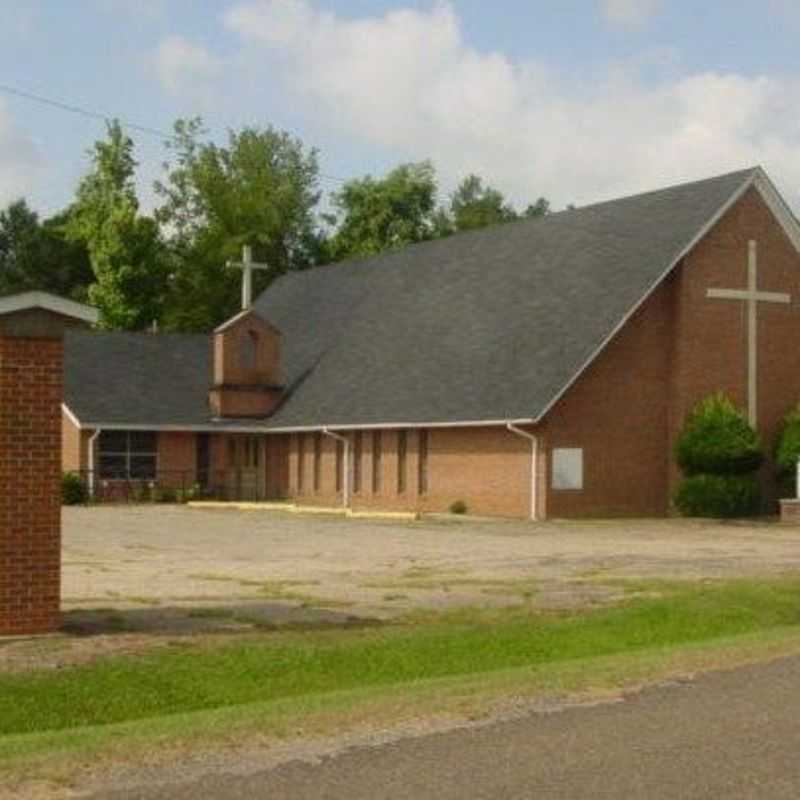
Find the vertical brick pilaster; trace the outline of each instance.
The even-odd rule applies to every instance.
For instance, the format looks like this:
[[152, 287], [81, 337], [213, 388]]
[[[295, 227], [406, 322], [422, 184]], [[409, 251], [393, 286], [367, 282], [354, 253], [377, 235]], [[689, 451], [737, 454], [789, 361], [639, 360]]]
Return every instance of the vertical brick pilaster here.
[[0, 336], [0, 635], [46, 633], [59, 627], [61, 547], [60, 517], [61, 509], [61, 415], [63, 348], [61, 340], [47, 339], [7, 338]]

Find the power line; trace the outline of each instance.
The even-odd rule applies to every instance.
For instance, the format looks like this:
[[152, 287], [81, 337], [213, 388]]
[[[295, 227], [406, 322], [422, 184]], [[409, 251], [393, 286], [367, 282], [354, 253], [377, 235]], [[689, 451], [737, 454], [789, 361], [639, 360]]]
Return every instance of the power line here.
[[[174, 135], [155, 128], [134, 123], [113, 115], [103, 113], [99, 111], [21, 90], [12, 86], [0, 84], [0, 91], [4, 92], [13, 96], [44, 105], [63, 111], [80, 115], [92, 119], [108, 122], [116, 119], [123, 127], [156, 137], [165, 142], [173, 141]], [[319, 178], [341, 184], [347, 183], [347, 179], [324, 173], [319, 173]]]

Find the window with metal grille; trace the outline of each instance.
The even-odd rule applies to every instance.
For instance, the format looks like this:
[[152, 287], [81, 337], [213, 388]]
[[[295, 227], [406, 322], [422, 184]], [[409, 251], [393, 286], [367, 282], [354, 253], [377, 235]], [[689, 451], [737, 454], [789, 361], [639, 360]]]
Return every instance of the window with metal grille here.
[[353, 447], [353, 489], [354, 493], [360, 493], [362, 485], [362, 453], [363, 449], [362, 442], [362, 432], [357, 430], [354, 434]]
[[98, 457], [99, 475], [101, 479], [130, 479], [155, 480], [157, 472], [157, 436], [156, 432], [138, 431], [101, 431], [98, 443]]
[[372, 432], [372, 490], [374, 494], [379, 494], [382, 489], [382, 432], [377, 430]]
[[398, 431], [397, 437], [397, 491], [399, 495], [406, 491], [407, 481], [407, 430]]
[[336, 440], [336, 493], [343, 491], [344, 451], [344, 446], [342, 441]]
[[297, 491], [303, 493], [305, 486], [305, 434], [299, 433], [297, 436]]
[[418, 491], [421, 496], [428, 492], [429, 475], [428, 470], [428, 461], [429, 435], [427, 430], [419, 429], [419, 436], [418, 471]]
[[322, 434], [318, 432], [314, 434], [313, 448], [314, 446], [313, 459], [313, 489], [316, 494], [320, 491], [321, 483], [321, 461], [322, 439]]

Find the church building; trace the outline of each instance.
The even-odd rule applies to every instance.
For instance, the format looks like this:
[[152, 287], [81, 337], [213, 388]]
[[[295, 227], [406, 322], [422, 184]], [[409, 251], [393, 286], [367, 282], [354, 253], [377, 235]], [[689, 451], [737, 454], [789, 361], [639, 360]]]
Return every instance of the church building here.
[[[93, 492], [109, 492], [123, 482], [202, 487], [212, 496], [233, 499], [289, 499], [301, 504], [387, 510], [445, 511], [461, 500], [470, 513], [536, 519], [588, 516], [658, 516], [668, 514], [678, 477], [672, 446], [688, 411], [710, 392], [725, 391], [746, 411], [770, 453], [781, 419], [800, 399], [800, 224], [763, 170], [754, 169], [414, 245], [374, 257], [282, 275], [251, 306], [245, 289], [245, 310], [210, 335], [69, 332], [65, 341], [66, 379], [63, 418], [64, 469], [86, 473]], [[245, 256], [245, 288], [253, 266]], [[770, 465], [763, 475], [769, 489]]]

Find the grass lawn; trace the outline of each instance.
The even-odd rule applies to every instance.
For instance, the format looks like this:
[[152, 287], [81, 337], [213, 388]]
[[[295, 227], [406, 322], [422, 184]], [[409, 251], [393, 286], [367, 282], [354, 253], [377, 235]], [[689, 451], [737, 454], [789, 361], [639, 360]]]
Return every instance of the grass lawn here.
[[[449, 691], [458, 694], [463, 711], [483, 693], [526, 692], [526, 686], [567, 691], [594, 686], [613, 686], [659, 673], [658, 666], [673, 662], [677, 653], [700, 653], [703, 648], [735, 649], [737, 641], [749, 652], [786, 640], [800, 650], [800, 578], [765, 582], [739, 581], [716, 584], [668, 584], [632, 586], [639, 590], [658, 590], [658, 597], [636, 596], [616, 608], [564, 615], [534, 613], [524, 609], [499, 611], [467, 610], [442, 616], [418, 616], [393, 625], [364, 629], [272, 633], [231, 644], [200, 647], [192, 644], [60, 670], [0, 675], [0, 764], [22, 757], [75, 750], [98, 751], [110, 743], [162, 739], [168, 742], [206, 732], [221, 736], [241, 726], [283, 735], [300, 730], [309, 714], [345, 714], [350, 720], [359, 717], [358, 707], [383, 703], [389, 719], [408, 698], [417, 698], [416, 711], [437, 711], [436, 697], [444, 703]], [[703, 663], [702, 657], [684, 663]]]

